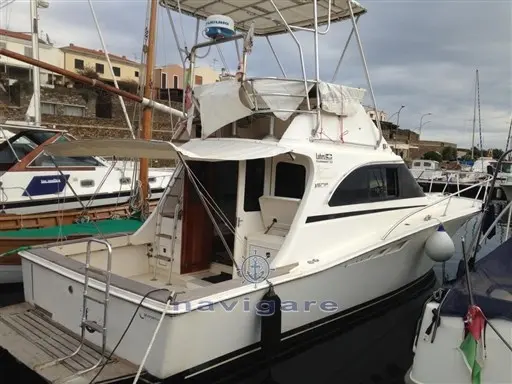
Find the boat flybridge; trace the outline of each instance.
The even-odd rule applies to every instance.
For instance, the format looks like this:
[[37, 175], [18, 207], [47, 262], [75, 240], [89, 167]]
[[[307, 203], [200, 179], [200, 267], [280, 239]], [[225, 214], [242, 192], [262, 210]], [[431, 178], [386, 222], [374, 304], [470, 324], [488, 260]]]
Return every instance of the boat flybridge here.
[[[480, 211], [480, 201], [452, 195], [425, 195], [400, 157], [394, 154], [362, 106], [365, 90], [321, 81], [318, 38], [335, 28], [333, 21], [351, 20], [366, 76], [367, 70], [356, 21], [366, 10], [356, 1], [266, 1], [260, 0], [184, 1], [164, 0], [160, 4], [180, 14], [194, 15], [198, 22], [206, 17], [206, 42], [197, 42], [185, 56], [190, 61], [188, 74], [192, 80], [199, 49], [242, 42], [241, 62], [236, 76], [211, 84], [186, 86], [184, 109], [186, 113], [175, 140], [170, 142], [135, 140], [86, 140], [52, 144], [46, 149], [55, 156], [120, 156], [136, 152], [140, 157], [178, 160], [176, 170], [155, 211], [135, 234], [46, 245], [22, 251], [25, 303], [1, 310], [0, 345], [49, 381], [60, 382], [81, 377], [86, 381], [106, 380], [125, 363], [158, 378], [203, 378], [207, 382], [225, 369], [249, 365], [247, 358], [269, 358], [275, 353], [293, 348], [341, 320], [356, 320], [391, 306], [397, 296], [429, 288], [433, 282], [433, 263], [454, 251], [449, 236]], [[302, 72], [300, 79], [248, 76], [251, 49], [271, 40], [259, 38], [288, 32], [298, 48]], [[305, 62], [296, 31], [310, 32], [314, 37], [314, 80], [306, 79]], [[35, 321], [49, 334], [43, 347], [18, 323], [26, 318], [29, 323]]]
[[[109, 162], [102, 158], [93, 156], [77, 157], [50, 156], [45, 150], [49, 144], [60, 142], [68, 142], [75, 139], [66, 131], [40, 126], [13, 123], [0, 125], [1, 137], [5, 139], [0, 144], [0, 195], [1, 215], [26, 215], [80, 209], [84, 206], [93, 207], [113, 206], [127, 203], [134, 191], [134, 169], [121, 161]], [[168, 171], [151, 169], [149, 181], [152, 193], [151, 199], [157, 201], [161, 196], [171, 177]], [[129, 158], [134, 158], [132, 153]]]

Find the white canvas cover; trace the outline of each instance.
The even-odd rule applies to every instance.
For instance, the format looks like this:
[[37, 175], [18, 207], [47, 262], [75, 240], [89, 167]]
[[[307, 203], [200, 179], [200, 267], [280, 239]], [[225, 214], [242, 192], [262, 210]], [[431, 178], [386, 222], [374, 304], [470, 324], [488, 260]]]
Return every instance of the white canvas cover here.
[[[202, 128], [202, 137], [206, 138], [224, 126], [252, 114], [252, 109], [257, 104], [259, 110], [266, 109], [273, 110], [276, 117], [284, 121], [288, 119], [306, 97], [304, 81], [291, 81], [279, 79], [262, 79], [244, 83], [243, 88], [240, 82], [233, 80], [228, 80], [211, 84], [200, 85], [194, 88], [194, 98], [198, 101]], [[308, 93], [313, 84], [308, 83]], [[292, 112], [281, 112], [275, 110], [288, 110]]]
[[318, 85], [320, 94], [322, 107], [324, 111], [338, 115], [352, 116], [356, 114], [365, 96], [366, 89], [350, 87], [322, 82]]
[[251, 115], [252, 111], [243, 104], [240, 100], [239, 92], [240, 88], [240, 83], [234, 80], [225, 81], [202, 85], [194, 87], [193, 92], [194, 96], [199, 102], [202, 132], [203, 139], [207, 137], [225, 125], [242, 118]]
[[34, 120], [35, 120], [35, 99], [33, 94], [32, 96], [29, 105], [25, 114], [25, 118], [27, 121]]
[[220, 161], [239, 160], [246, 160], [272, 157], [292, 151], [292, 148], [281, 145], [274, 141], [232, 138], [224, 138], [220, 139], [212, 138], [206, 140], [196, 139], [190, 140], [179, 147], [179, 152], [188, 159]]
[[46, 152], [56, 156], [115, 156], [119, 158], [177, 159], [177, 152], [181, 153], [185, 158], [193, 160], [210, 160], [214, 161], [245, 160], [271, 157], [293, 151], [292, 148], [283, 146], [273, 141], [242, 139], [193, 139], [183, 144], [177, 144], [163, 141], [136, 139], [91, 139], [57, 143], [46, 146]]
[[[284, 121], [288, 119], [294, 112], [306, 97], [306, 96], [314, 84], [308, 82], [307, 91], [306, 91], [304, 81], [291, 81], [276, 79], [263, 79], [254, 81], [253, 84], [254, 91], [259, 95], [269, 109], [274, 110], [290, 110], [293, 112], [283, 112], [275, 111], [274, 115], [278, 118]], [[287, 94], [282, 96], [270, 95], [268, 94]]]
[[[195, 18], [205, 19], [212, 15], [224, 15], [233, 19], [237, 30], [248, 31], [254, 21], [255, 35], [267, 36], [284, 33], [288, 31], [272, 4], [269, 0], [160, 0], [160, 4], [177, 12], [179, 11], [179, 5], [182, 13], [187, 14]], [[296, 26], [312, 28], [314, 24], [313, 0], [275, 0], [274, 2], [288, 24]], [[332, 8], [330, 18], [332, 22], [340, 21], [350, 17], [350, 13], [347, 0], [332, 0], [331, 4]], [[328, 8], [330, 0], [318, 0], [318, 25], [325, 24], [329, 18]], [[354, 16], [364, 14], [366, 10], [357, 1], [351, 0]]]

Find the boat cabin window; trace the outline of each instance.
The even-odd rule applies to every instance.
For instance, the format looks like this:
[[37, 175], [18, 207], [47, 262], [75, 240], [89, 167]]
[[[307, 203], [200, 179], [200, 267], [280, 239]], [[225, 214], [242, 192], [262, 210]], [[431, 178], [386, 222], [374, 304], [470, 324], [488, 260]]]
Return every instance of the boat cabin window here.
[[60, 167], [91, 167], [102, 166], [102, 164], [93, 157], [72, 157], [54, 156], [54, 157], [55, 165], [52, 160], [50, 156], [43, 152], [35, 158], [27, 167], [56, 167], [55, 164]]
[[260, 206], [259, 199], [264, 193], [265, 159], [255, 159], [246, 161], [246, 174], [245, 183], [244, 206], [244, 212], [250, 212], [259, 211], [261, 210]]
[[424, 167], [428, 168], [432, 167], [432, 164], [429, 162], [424, 162], [423, 165]]
[[55, 135], [55, 132], [26, 131], [22, 131], [0, 144], [0, 169], [5, 171], [22, 159], [40, 145]]
[[[52, 161], [51, 157], [43, 151], [26, 167], [55, 167], [55, 164], [60, 167], [90, 167], [103, 166], [100, 162], [93, 157], [85, 156], [87, 157], [76, 157], [54, 156], [54, 161]], [[70, 140], [62, 135], [56, 142], [64, 141], [68, 141]]]
[[415, 167], [421, 167], [422, 165], [422, 163], [418, 161], [419, 162], [414, 162], [413, 165]]
[[306, 178], [306, 169], [303, 165], [285, 162], [279, 162], [276, 166], [275, 187], [274, 196], [302, 199], [305, 190]]
[[337, 206], [375, 202], [396, 199], [404, 199], [424, 196], [423, 191], [414, 179], [411, 173], [404, 164], [383, 164], [381, 165], [371, 165], [362, 167], [355, 170], [345, 178], [337, 188], [329, 201], [329, 206]]

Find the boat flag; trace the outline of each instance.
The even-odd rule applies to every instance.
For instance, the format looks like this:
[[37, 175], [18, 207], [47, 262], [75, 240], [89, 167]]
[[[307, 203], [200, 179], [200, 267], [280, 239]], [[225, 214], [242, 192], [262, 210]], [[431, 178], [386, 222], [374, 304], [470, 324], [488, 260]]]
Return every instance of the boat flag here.
[[465, 326], [465, 337], [458, 349], [459, 349], [463, 356], [464, 361], [471, 374], [472, 384], [481, 384], [481, 372], [484, 362], [484, 347], [482, 337], [483, 332], [486, 323], [484, 314], [478, 306], [471, 305], [464, 320]]

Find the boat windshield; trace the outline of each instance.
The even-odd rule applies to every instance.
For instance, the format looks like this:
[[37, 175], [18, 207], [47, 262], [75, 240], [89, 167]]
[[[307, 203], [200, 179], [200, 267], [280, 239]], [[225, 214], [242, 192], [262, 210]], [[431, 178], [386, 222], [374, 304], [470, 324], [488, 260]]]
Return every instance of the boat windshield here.
[[42, 144], [55, 135], [55, 132], [33, 131], [22, 131], [6, 140], [0, 144], [0, 169], [5, 170], [10, 168], [14, 164], [23, 158], [31, 152], [37, 147]]
[[512, 173], [512, 162], [505, 162], [507, 163], [502, 163], [500, 171], [504, 173]]
[[[512, 162], [503, 162], [501, 165], [500, 171], [498, 172], [507, 173], [512, 173]], [[496, 165], [497, 167], [497, 162], [493, 162], [489, 164], [495, 169]]]

